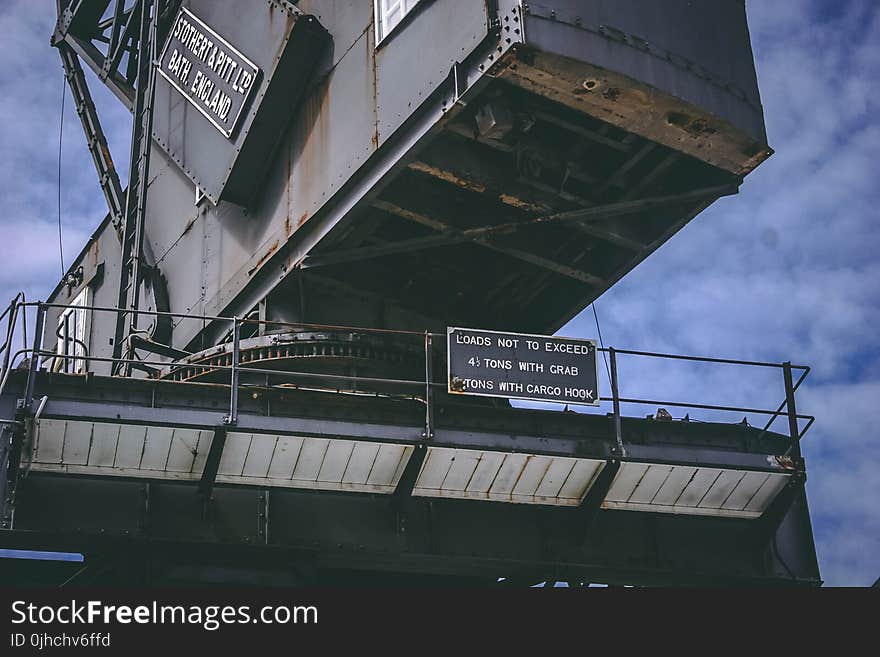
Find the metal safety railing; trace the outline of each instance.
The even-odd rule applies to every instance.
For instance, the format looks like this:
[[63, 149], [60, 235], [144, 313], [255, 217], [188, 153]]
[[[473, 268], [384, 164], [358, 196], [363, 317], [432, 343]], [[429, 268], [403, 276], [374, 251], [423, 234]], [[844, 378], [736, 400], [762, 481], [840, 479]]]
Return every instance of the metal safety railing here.
[[[434, 391], [438, 388], [447, 389], [447, 383], [433, 380], [433, 340], [447, 335], [428, 331], [371, 328], [244, 318], [142, 310], [141, 314], [207, 322], [226, 322], [230, 325], [227, 337], [231, 344], [231, 357], [228, 364], [187, 362], [179, 366], [197, 370], [228, 372], [230, 389], [228, 411], [223, 418], [223, 424], [234, 425], [238, 418], [238, 401], [242, 374], [258, 374], [284, 379], [338, 381], [350, 384], [381, 384], [413, 389], [413, 393], [404, 397], [425, 403], [424, 438], [429, 441], [433, 435], [435, 398]], [[814, 416], [798, 413], [795, 394], [810, 372], [810, 366], [781, 363], [683, 355], [601, 347], [596, 350], [608, 356], [611, 396], [599, 396], [599, 402], [611, 402], [617, 454], [625, 455], [620, 404], [630, 404], [761, 415], [768, 418], [759, 435], [763, 436], [782, 415], [787, 418], [790, 444], [786, 454], [796, 459], [801, 457], [800, 441], [816, 420]], [[366, 334], [409, 336], [424, 344], [424, 379], [407, 379], [269, 369], [241, 364], [241, 331], [244, 326], [258, 326], [280, 329], [340, 330]], [[775, 409], [621, 396], [618, 369], [618, 356], [779, 369], [782, 373], [783, 400]], [[8, 316], [6, 339], [0, 346], [2, 365], [0, 372], [0, 395], [5, 390], [10, 373], [19, 357], [29, 357], [23, 404], [25, 408], [32, 408], [35, 379], [47, 361], [68, 357], [66, 344], [62, 353], [44, 348], [42, 343], [47, 312], [53, 309], [62, 311], [74, 307], [59, 303], [28, 302], [19, 293], [0, 317], [0, 322]], [[109, 362], [111, 371], [122, 362], [137, 366], [174, 368], [176, 361], [103, 357], [81, 353], [74, 349], [75, 358], [84, 359], [89, 363]], [[25, 318], [28, 308], [35, 308], [36, 316], [32, 346], [27, 347]], [[124, 312], [116, 308], [97, 306], [75, 306], [76, 311], [115, 313]], [[14, 338], [19, 316], [22, 320], [23, 347], [12, 354]], [[297, 384], [298, 388], [349, 394], [379, 394], [325, 387], [313, 388]], [[796, 381], [793, 372], [800, 372]]]

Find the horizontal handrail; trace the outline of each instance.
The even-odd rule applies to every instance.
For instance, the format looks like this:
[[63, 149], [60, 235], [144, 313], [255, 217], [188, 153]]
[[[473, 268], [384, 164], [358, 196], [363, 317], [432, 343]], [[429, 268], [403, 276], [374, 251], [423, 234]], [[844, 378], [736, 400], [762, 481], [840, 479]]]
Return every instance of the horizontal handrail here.
[[[427, 365], [432, 357], [430, 337], [446, 338], [446, 334], [435, 332], [254, 319], [250, 316], [243, 318], [149, 310], [138, 310], [139, 314], [196, 320], [229, 322], [232, 326], [233, 335], [231, 364], [105, 357], [94, 355], [76, 356], [78, 360], [168, 369], [168, 373], [185, 368], [193, 371], [231, 372], [231, 378], [219, 384], [230, 387], [230, 413], [227, 419], [234, 423], [237, 409], [238, 387], [253, 385], [249, 383], [240, 384], [238, 377], [242, 374], [267, 375], [281, 379], [319, 380], [327, 383], [348, 382], [423, 388], [425, 396], [401, 395], [401, 397], [421, 401], [429, 407], [433, 404], [430, 389], [447, 388], [447, 382], [432, 381], [429, 366], [423, 380], [283, 370], [249, 366], [240, 363], [239, 330], [243, 325], [284, 327], [301, 329], [346, 331], [419, 337], [425, 340], [425, 360]], [[613, 361], [619, 355], [741, 366], [785, 369], [787, 385], [786, 399], [774, 410], [741, 406], [622, 397], [618, 391], [616, 367], [612, 368], [612, 397], [600, 396], [599, 402], [612, 402], [619, 433], [620, 403], [764, 415], [770, 416], [759, 437], [764, 435], [777, 418], [788, 410], [793, 449], [814, 423], [816, 417], [794, 411], [794, 395], [810, 372], [810, 366], [750, 360], [674, 354], [648, 351], [599, 347], [597, 351], [609, 353]], [[11, 346], [20, 310], [33, 307], [38, 311], [38, 328], [45, 319], [45, 311], [51, 308], [76, 309], [96, 312], [123, 313], [132, 311], [104, 306], [74, 306], [59, 303], [27, 302], [20, 292], [0, 316], [0, 322], [11, 313], [6, 341], [0, 347], [0, 356], [6, 351], [5, 366], [0, 374], [0, 394], [4, 390], [11, 371], [20, 355], [31, 354], [31, 371], [28, 378], [28, 393], [33, 389], [33, 379], [47, 360], [64, 357], [54, 351], [42, 349], [42, 335], [35, 335], [33, 349], [23, 348], [10, 357]], [[426, 414], [426, 437], [431, 435], [432, 412]], [[799, 370], [801, 374], [792, 386], [790, 370]], [[807, 420], [803, 429], [798, 428], [801, 420]], [[334, 390], [339, 393], [349, 392], [339, 387]]]

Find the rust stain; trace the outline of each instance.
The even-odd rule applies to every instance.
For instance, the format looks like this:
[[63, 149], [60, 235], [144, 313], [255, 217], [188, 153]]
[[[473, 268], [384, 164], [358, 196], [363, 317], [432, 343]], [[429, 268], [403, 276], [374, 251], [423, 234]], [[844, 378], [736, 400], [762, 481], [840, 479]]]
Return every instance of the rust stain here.
[[252, 276], [254, 272], [258, 270], [278, 249], [280, 247], [280, 243], [277, 239], [269, 248], [259, 259], [255, 265], [248, 272], [248, 276]]
[[185, 236], [192, 228], [196, 222], [198, 218], [198, 214], [191, 219], [189, 221], [185, 227], [181, 235], [181, 237]]
[[420, 172], [450, 183], [465, 189], [479, 193], [487, 191], [485, 186], [477, 182], [459, 177], [455, 173], [438, 168], [423, 162], [416, 161], [408, 165], [410, 169]]
[[544, 212], [547, 208], [544, 206], [530, 202], [509, 194], [502, 193], [498, 197], [499, 200], [506, 205], [531, 212]]
[[92, 267], [97, 267], [99, 261], [100, 253], [99, 240], [95, 239], [92, 244], [89, 251], [92, 261]]

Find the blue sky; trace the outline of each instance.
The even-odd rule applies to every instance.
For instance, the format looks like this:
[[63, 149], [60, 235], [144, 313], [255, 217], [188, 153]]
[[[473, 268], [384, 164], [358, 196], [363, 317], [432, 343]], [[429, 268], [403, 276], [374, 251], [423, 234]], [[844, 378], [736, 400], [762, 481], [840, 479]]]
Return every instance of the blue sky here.
[[[815, 369], [799, 395], [799, 409], [819, 418], [803, 442], [809, 478], [807, 487], [823, 578], [831, 585], [867, 585], [880, 578], [880, 352], [880, 174], [880, 94], [880, 4], [870, 0], [748, 0], [747, 7], [769, 139], [777, 153], [747, 178], [740, 195], [717, 202], [597, 302], [604, 340], [616, 347], [809, 364]], [[54, 21], [54, 1], [1, 0], [0, 15], [0, 194], [5, 206], [0, 222], [0, 298], [3, 303], [21, 289], [32, 299], [45, 298], [60, 275], [57, 222], [58, 131], [63, 80], [58, 55], [47, 43]], [[621, 394], [770, 407], [782, 400], [781, 375], [740, 369], [638, 364], [621, 361]], [[68, 94], [64, 125], [62, 183], [65, 259], [69, 264], [107, 210]], [[124, 171], [131, 119], [103, 86], [91, 81], [118, 168]], [[596, 337], [592, 313], [586, 311], [560, 332], [567, 335]]]

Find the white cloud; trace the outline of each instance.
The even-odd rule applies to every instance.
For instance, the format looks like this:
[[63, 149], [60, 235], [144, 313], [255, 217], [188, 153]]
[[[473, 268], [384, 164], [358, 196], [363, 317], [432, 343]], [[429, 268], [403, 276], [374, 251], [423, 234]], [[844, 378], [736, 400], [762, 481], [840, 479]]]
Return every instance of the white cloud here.
[[[880, 99], [874, 91], [880, 75], [880, 11], [874, 2], [840, 3], [838, 13], [826, 17], [828, 6], [809, 0], [782, 3], [750, 2], [748, 8], [770, 143], [778, 152], [748, 178], [739, 196], [723, 200], [705, 212], [602, 298], [598, 305], [605, 341], [619, 347], [775, 361], [792, 360], [814, 366], [801, 395], [799, 410], [817, 415], [817, 423], [805, 439], [809, 497], [823, 578], [830, 584], [871, 584], [880, 574], [880, 433], [875, 408], [880, 397], [880, 189], [877, 184], [876, 156], [880, 151]], [[727, 378], [716, 369], [670, 368], [653, 364], [621, 371], [621, 384], [635, 380], [635, 394], [673, 399], [702, 399], [717, 393], [716, 403], [773, 407], [782, 399], [781, 380], [735, 371]], [[586, 311], [562, 330], [563, 334], [595, 336], [592, 313]]]

